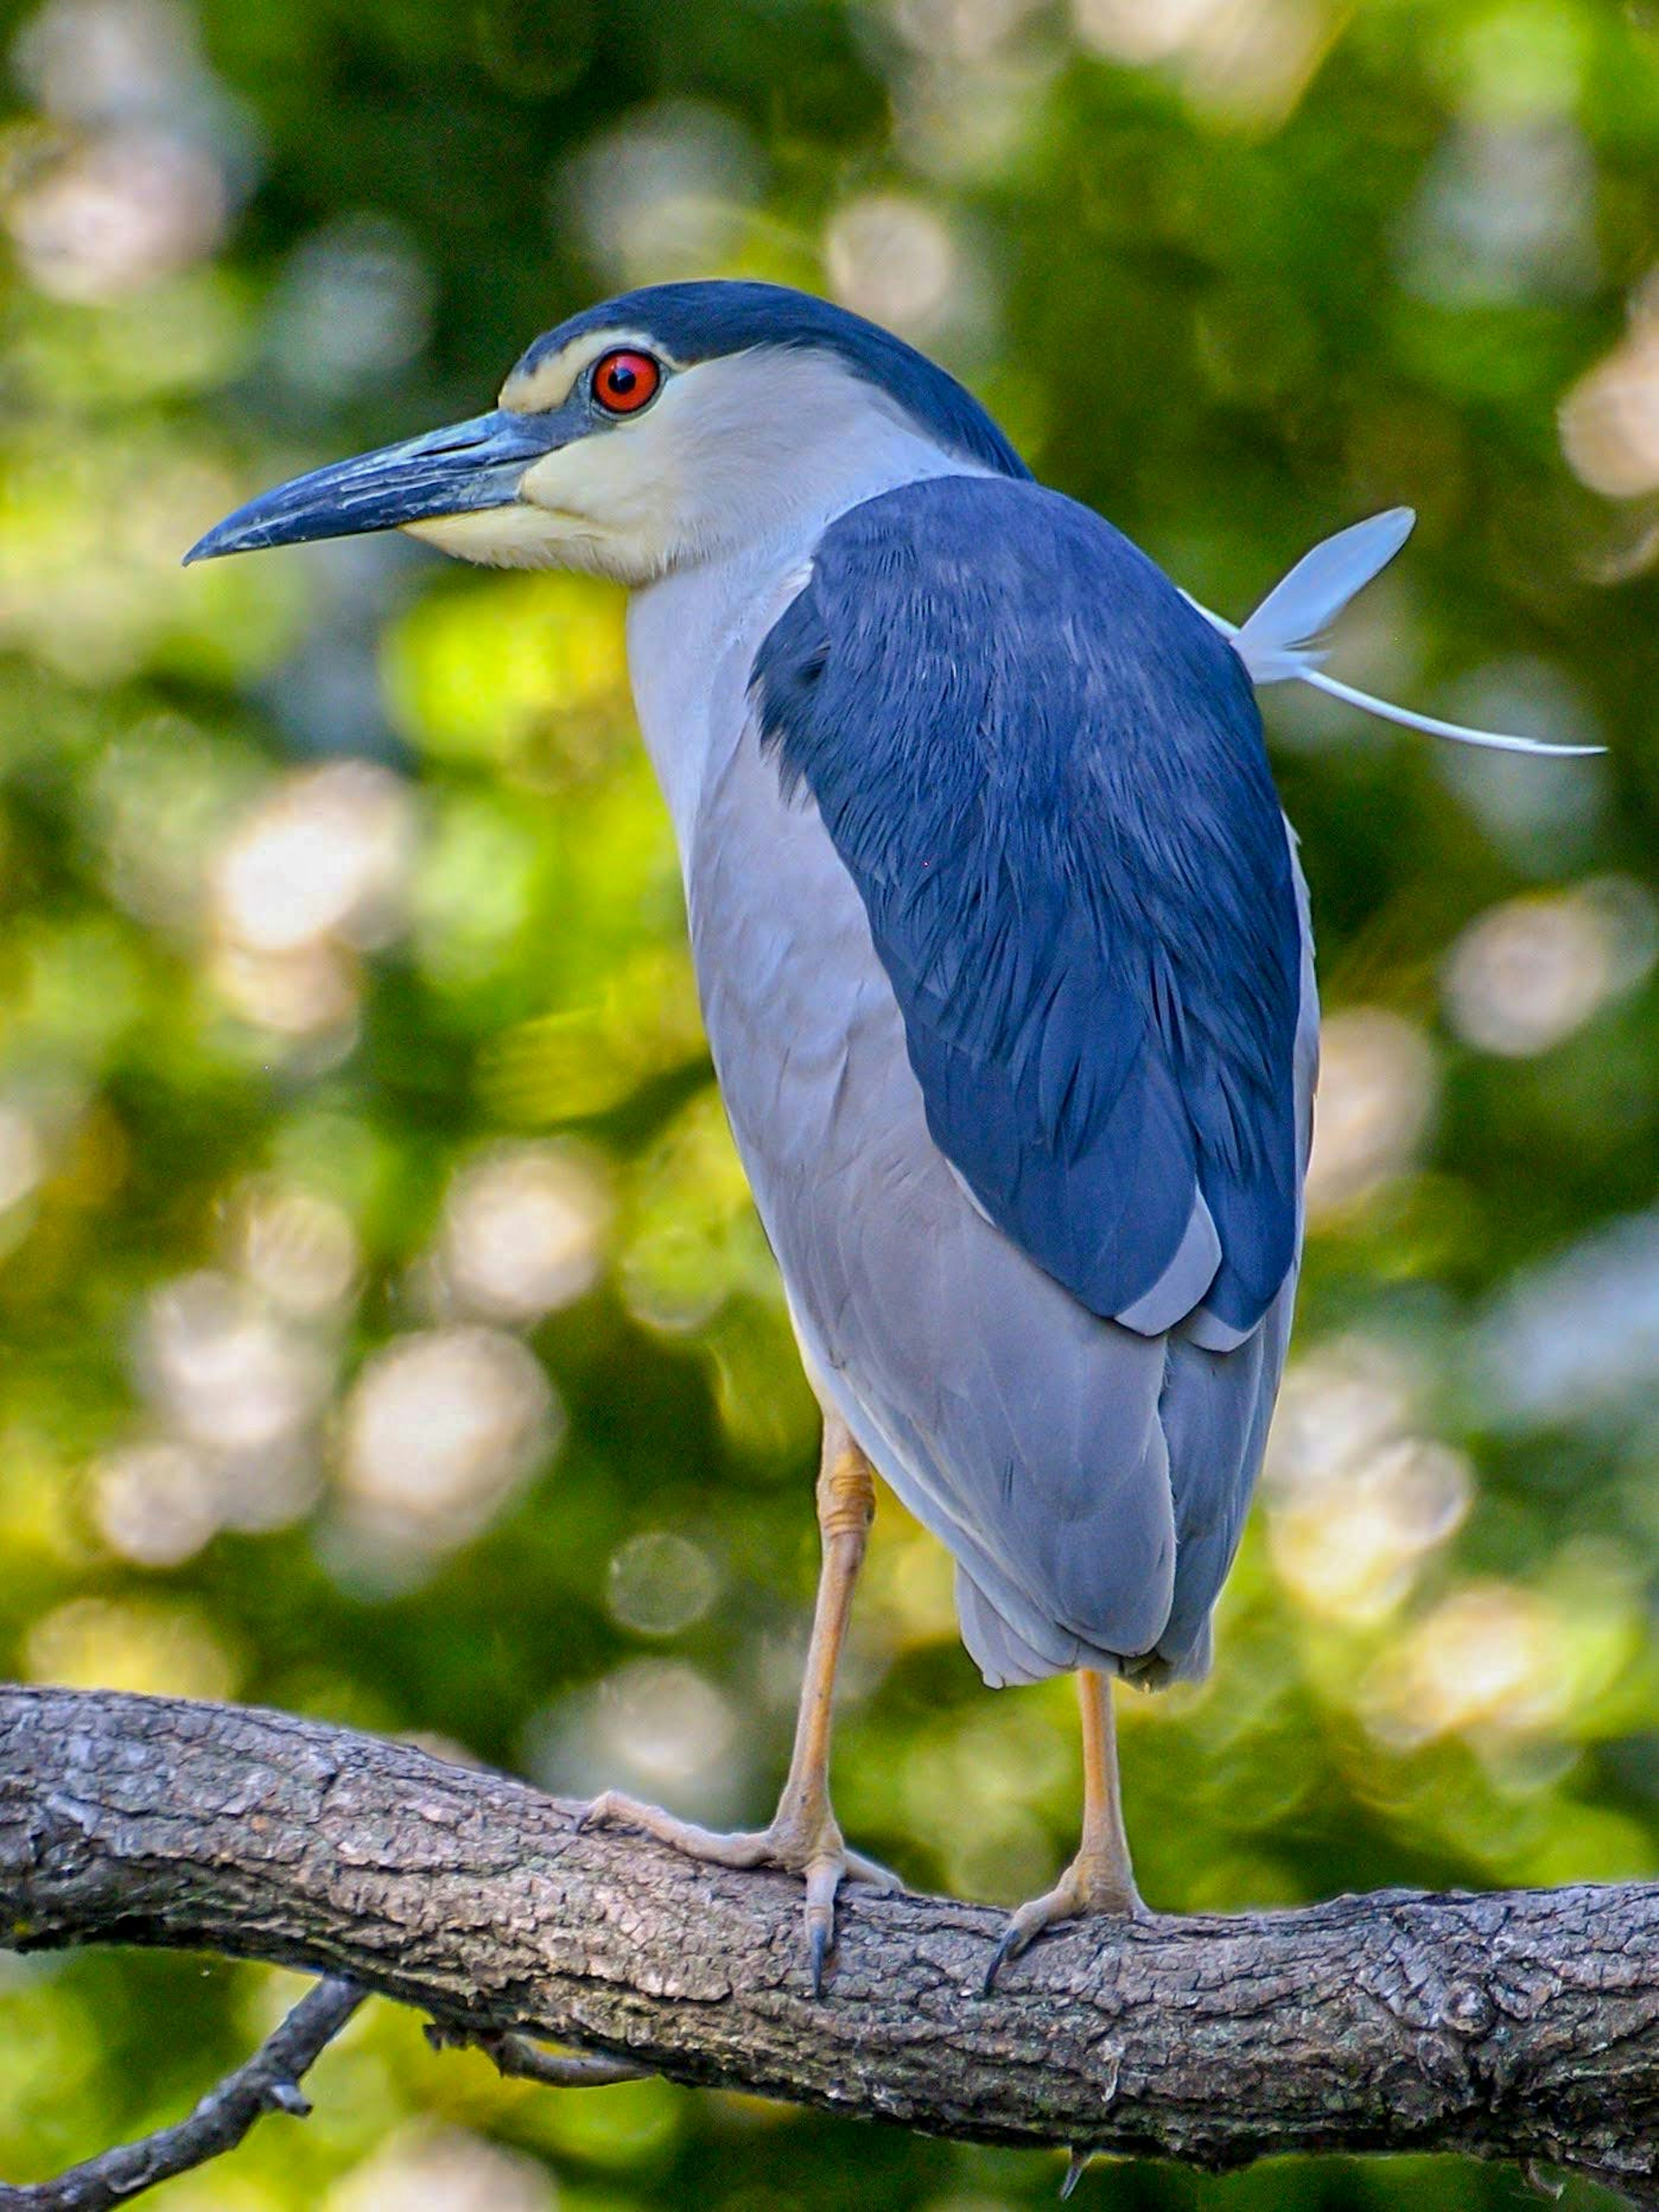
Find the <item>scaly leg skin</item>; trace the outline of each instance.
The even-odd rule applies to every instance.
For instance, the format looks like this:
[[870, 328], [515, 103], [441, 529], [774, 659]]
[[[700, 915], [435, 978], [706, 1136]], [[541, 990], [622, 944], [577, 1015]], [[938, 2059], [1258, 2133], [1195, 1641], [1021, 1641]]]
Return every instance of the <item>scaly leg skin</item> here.
[[871, 1465], [839, 1417], [826, 1417], [816, 1500], [823, 1546], [820, 1579], [789, 1771], [774, 1820], [764, 1830], [726, 1834], [708, 1831], [615, 1791], [605, 1791], [586, 1808], [580, 1826], [629, 1823], [696, 1859], [732, 1868], [775, 1866], [805, 1876], [805, 1923], [812, 1992], [822, 1995], [824, 1966], [834, 1943], [836, 1898], [842, 1881], [851, 1878], [890, 1892], [900, 1887], [896, 1875], [846, 1847], [830, 1804], [828, 1772], [835, 1678], [875, 1502]]
[[1004, 1965], [1024, 1952], [1039, 1933], [1061, 1921], [1093, 1913], [1109, 1913], [1136, 1919], [1148, 1917], [1135, 1886], [1122, 1817], [1110, 1679], [1094, 1672], [1080, 1671], [1078, 1677], [1083, 1728], [1085, 1800], [1082, 1834], [1078, 1854], [1054, 1888], [1022, 1905], [1011, 1917], [986, 1972], [982, 1993], [990, 1995]]

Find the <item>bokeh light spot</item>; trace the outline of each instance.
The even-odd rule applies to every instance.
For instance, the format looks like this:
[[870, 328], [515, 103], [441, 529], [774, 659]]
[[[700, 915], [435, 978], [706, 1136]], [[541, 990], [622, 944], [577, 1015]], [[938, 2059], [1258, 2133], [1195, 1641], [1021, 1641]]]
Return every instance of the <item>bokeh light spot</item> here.
[[708, 1615], [719, 1593], [720, 1577], [713, 1560], [702, 1547], [669, 1530], [648, 1530], [632, 1536], [612, 1555], [607, 1572], [607, 1602], [612, 1616], [620, 1625], [638, 1633], [654, 1636], [673, 1636]]
[[506, 1147], [474, 1162], [458, 1174], [447, 1197], [442, 1240], [442, 1265], [448, 1291], [461, 1306], [483, 1318], [527, 1324], [572, 1303], [592, 1287], [601, 1271], [611, 1206], [595, 1161], [569, 1148], [527, 1145]]
[[316, 1416], [326, 1397], [331, 1364], [320, 1344], [289, 1328], [243, 1285], [218, 1272], [204, 1271], [169, 1281], [151, 1295], [138, 1334], [137, 1364], [141, 1382], [155, 1410], [184, 1437], [204, 1446], [255, 1453], [284, 1444]]
[[463, 2130], [416, 2121], [399, 2128], [368, 2158], [332, 2186], [324, 2201], [324, 2212], [551, 2212], [556, 2200], [553, 2179], [535, 2160]]
[[1319, 1085], [1306, 1193], [1308, 1218], [1316, 1227], [1368, 1197], [1413, 1165], [1431, 1124], [1438, 1087], [1432, 1046], [1418, 1026], [1383, 1007], [1352, 1007], [1328, 1015], [1322, 1031]]
[[198, 1553], [216, 1533], [222, 1522], [222, 1486], [214, 1461], [202, 1451], [178, 1442], [158, 1441], [126, 1446], [99, 1461], [91, 1470], [94, 1510], [99, 1528], [112, 1550], [138, 1565], [155, 1568], [177, 1565]]
[[936, 331], [947, 314], [958, 273], [958, 254], [944, 220], [922, 204], [896, 194], [875, 194], [853, 200], [834, 216], [825, 237], [826, 264], [836, 298], [858, 313], [915, 338]]
[[1264, 1476], [1270, 1554], [1280, 1579], [1305, 1612], [1333, 1620], [1361, 1622], [1380, 1620], [1405, 1598], [1424, 1565], [1457, 1531], [1475, 1493], [1473, 1468], [1463, 1454], [1414, 1430], [1418, 1381], [1404, 1358], [1376, 1340], [1352, 1335], [1293, 1360], [1285, 1381], [1270, 1434]]
[[219, 926], [230, 942], [254, 956], [300, 954], [326, 937], [339, 936], [362, 945], [385, 943], [398, 926], [401, 895], [410, 858], [412, 818], [409, 795], [401, 780], [384, 767], [347, 761], [303, 773], [287, 781], [258, 805], [225, 845], [215, 872], [215, 904]]
[[1558, 896], [1522, 897], [1490, 909], [1466, 929], [1451, 949], [1443, 985], [1449, 1019], [1467, 1042], [1506, 1057], [1524, 1057], [1550, 1049], [1578, 1030], [1613, 995], [1642, 981], [1653, 967], [1659, 935], [1653, 902], [1643, 887], [1626, 879]]
[[356, 1234], [343, 1207], [308, 1190], [257, 1182], [241, 1192], [233, 1206], [235, 1255], [245, 1279], [274, 1304], [291, 1315], [312, 1319], [330, 1315], [342, 1306], [353, 1289], [360, 1259]]
[[28, 1680], [57, 1686], [119, 1690], [141, 1694], [223, 1700], [234, 1693], [240, 1670], [223, 1638], [193, 1607], [87, 1596], [71, 1599], [34, 1621], [24, 1643], [24, 1661]]
[[479, 1532], [552, 1449], [563, 1420], [550, 1384], [533, 1355], [513, 1336], [478, 1327], [459, 1327], [420, 1332], [395, 1339], [372, 1357], [356, 1380], [345, 1407], [340, 1476], [343, 1495], [358, 1526], [393, 1547], [436, 1551], [459, 1544]]

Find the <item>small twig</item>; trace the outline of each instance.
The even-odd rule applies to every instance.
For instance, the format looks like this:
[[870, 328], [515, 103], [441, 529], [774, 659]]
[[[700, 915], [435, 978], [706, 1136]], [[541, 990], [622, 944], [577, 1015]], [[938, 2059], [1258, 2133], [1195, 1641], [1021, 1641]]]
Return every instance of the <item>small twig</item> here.
[[301, 2080], [363, 2002], [368, 1993], [345, 1979], [327, 1979], [312, 1988], [250, 2059], [209, 2092], [185, 2120], [75, 2166], [51, 2180], [24, 2185], [0, 2185], [0, 2212], [104, 2212], [235, 2148], [264, 2113], [274, 2110], [302, 2118], [312, 2109], [298, 2087]]
[[1059, 2190], [1060, 2201], [1063, 2203], [1070, 2200], [1091, 2161], [1093, 2155], [1091, 2151], [1073, 2147], [1068, 2150], [1066, 2168]]
[[485, 2053], [504, 2077], [525, 2080], [555, 2087], [600, 2087], [658, 2077], [658, 2069], [607, 2053], [550, 2051], [524, 2035], [510, 2032], [471, 2033], [444, 2022], [432, 2021], [426, 2027], [427, 2040], [435, 2048], [473, 2047]]

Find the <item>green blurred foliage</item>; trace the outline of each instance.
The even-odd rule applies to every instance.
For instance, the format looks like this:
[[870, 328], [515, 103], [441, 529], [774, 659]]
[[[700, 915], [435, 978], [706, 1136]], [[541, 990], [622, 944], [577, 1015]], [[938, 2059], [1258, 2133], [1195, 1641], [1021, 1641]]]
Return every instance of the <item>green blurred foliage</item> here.
[[[1237, 616], [1307, 544], [1365, 511], [1409, 501], [1418, 536], [1342, 626], [1338, 671], [1433, 710], [1607, 743], [1604, 761], [1555, 764], [1449, 752], [1297, 691], [1267, 700], [1278, 769], [1312, 880], [1329, 1028], [1304, 1307], [1263, 1499], [1223, 1606], [1212, 1680], [1125, 1710], [1127, 1797], [1144, 1890], [1163, 1908], [1231, 1908], [1390, 1883], [1490, 1884], [1652, 1874], [1659, 1761], [1652, 1643], [1659, 1241], [1653, 1182], [1659, 515], [1659, 41], [1650, 11], [1576, 0], [49, 0], [6, 11], [10, 107], [0, 135], [0, 1663], [21, 1677], [242, 1697], [421, 1737], [574, 1792], [615, 1781], [713, 1820], [763, 1818], [782, 1767], [811, 1581], [813, 1412], [700, 1042], [671, 836], [630, 725], [618, 599], [582, 580], [467, 574], [401, 543], [359, 542], [180, 572], [179, 552], [235, 500], [295, 468], [477, 410], [527, 339], [594, 296], [654, 275], [747, 272], [821, 286], [899, 324], [980, 389], [1047, 478], [1112, 515], [1206, 603]], [[384, 2208], [908, 2207], [964, 2212], [1049, 2201], [1060, 2167], [653, 2085], [562, 2095], [507, 2085], [377, 2008], [318, 2069], [314, 2119], [268, 2122], [235, 2159], [157, 2197], [180, 2212]], [[847, 1680], [836, 1790], [848, 1831], [914, 1881], [1011, 1900], [1046, 1879], [1070, 1844], [1079, 1784], [1067, 1687], [989, 1696], [956, 1643], [945, 1560], [889, 1501], [881, 1516]], [[292, 1995], [285, 1977], [191, 1960], [0, 1958], [0, 2172], [30, 2177], [172, 2116]], [[1127, 2208], [1520, 2205], [1519, 2180], [1445, 2161], [1289, 2164], [1224, 2179], [1105, 2166], [1084, 2197]]]

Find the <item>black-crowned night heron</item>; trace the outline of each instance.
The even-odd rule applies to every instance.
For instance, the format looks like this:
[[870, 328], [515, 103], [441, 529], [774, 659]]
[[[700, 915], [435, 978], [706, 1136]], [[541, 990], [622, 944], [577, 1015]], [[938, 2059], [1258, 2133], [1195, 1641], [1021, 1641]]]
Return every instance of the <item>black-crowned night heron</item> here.
[[1089, 1911], [1139, 1911], [1118, 1802], [1110, 1677], [1152, 1685], [1206, 1668], [1212, 1607], [1237, 1544], [1284, 1360], [1297, 1269], [1318, 1024], [1305, 891], [1269, 773], [1252, 683], [1295, 676], [1446, 735], [1477, 736], [1365, 700], [1317, 672], [1310, 641], [1404, 539], [1403, 510], [1348, 529], [1305, 558], [1239, 631], [1204, 613], [1096, 514], [1037, 485], [992, 419], [957, 381], [889, 333], [815, 299], [764, 284], [702, 283], [636, 291], [573, 319], [531, 346], [488, 415], [301, 477], [233, 514], [189, 558], [396, 526], [474, 562], [595, 570], [631, 586], [628, 651], [637, 712], [678, 830], [704, 1018], [725, 1101], [823, 1414], [821, 1583], [788, 1780], [767, 1830], [718, 1836], [614, 1795], [592, 1808], [724, 1865], [779, 1864], [805, 1875], [812, 1979], [818, 1985], [842, 1879], [891, 1879], [844, 1847], [827, 1788], [832, 1686], [873, 1502], [872, 1463], [954, 1555], [962, 1635], [993, 1686], [1079, 1671], [1086, 1782], [1080, 1850], [1056, 1887], [1012, 1915], [986, 1979], [1050, 1922]]

